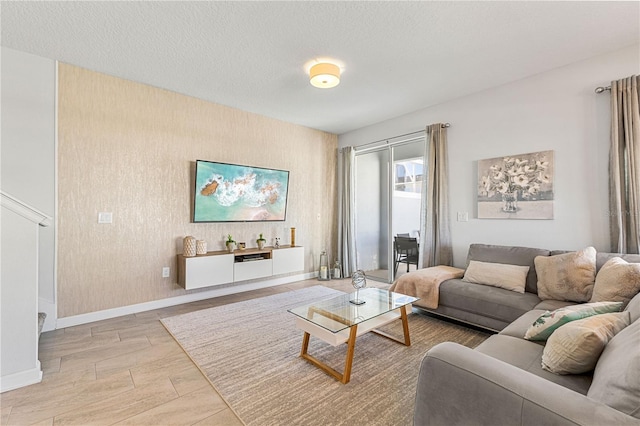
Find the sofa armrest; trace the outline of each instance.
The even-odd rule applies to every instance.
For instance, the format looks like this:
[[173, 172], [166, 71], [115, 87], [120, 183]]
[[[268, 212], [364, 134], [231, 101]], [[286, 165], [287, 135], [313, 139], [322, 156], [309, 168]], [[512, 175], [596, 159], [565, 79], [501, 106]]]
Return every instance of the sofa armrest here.
[[417, 386], [414, 419], [414, 425], [544, 425], [638, 425], [638, 420], [599, 402], [494, 358], [458, 344], [448, 342], [437, 345], [426, 354], [421, 364]]

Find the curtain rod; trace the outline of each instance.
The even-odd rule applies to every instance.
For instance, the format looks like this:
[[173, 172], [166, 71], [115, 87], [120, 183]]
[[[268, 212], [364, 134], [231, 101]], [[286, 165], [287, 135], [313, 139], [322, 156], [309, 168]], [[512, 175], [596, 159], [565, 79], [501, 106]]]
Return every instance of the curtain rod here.
[[611, 91], [611, 86], [604, 87], [600, 86], [595, 89], [595, 93], [602, 93], [606, 91]]
[[[371, 142], [361, 145], [355, 147], [356, 149], [359, 148], [363, 148], [369, 145], [376, 144], [382, 142], [387, 142], [387, 144], [390, 139], [393, 139], [410, 136], [415, 135], [417, 135], [425, 132], [425, 130], [421, 130], [419, 131], [411, 132], [409, 133], [383, 139]], [[442, 123], [441, 128], [447, 128], [451, 127], [451, 124], [447, 122], [447, 123]]]

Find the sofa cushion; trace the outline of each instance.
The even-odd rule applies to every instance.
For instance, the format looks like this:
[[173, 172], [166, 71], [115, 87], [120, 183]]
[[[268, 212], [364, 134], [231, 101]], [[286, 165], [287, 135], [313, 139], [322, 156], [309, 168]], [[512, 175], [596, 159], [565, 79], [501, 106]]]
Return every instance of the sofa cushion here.
[[611, 257], [603, 266], [597, 274], [591, 300], [592, 302], [603, 301], [621, 301], [626, 305], [634, 296], [640, 292], [640, 263], [629, 263], [619, 257]]
[[463, 281], [458, 279], [444, 281], [440, 286], [440, 295], [439, 306], [454, 307], [458, 310], [464, 311], [509, 323], [534, 307], [541, 300], [534, 294], [526, 292], [522, 294], [507, 290]]
[[554, 300], [543, 300], [535, 306], [535, 309], [540, 310], [546, 310], [551, 311], [562, 308], [568, 306], [572, 306], [577, 304], [574, 302]]
[[554, 256], [539, 256], [534, 260], [538, 281], [538, 296], [543, 300], [550, 299], [580, 302], [586, 302], [590, 300], [596, 275], [596, 250], [592, 246], [583, 250]]
[[560, 385], [585, 395], [589, 389], [592, 377], [591, 374], [563, 375], [557, 375], [542, 369], [541, 362], [544, 346], [515, 337], [498, 334], [490, 337], [474, 349], [475, 350], [505, 362], [526, 371]]
[[598, 252], [596, 258], [596, 267], [598, 272], [605, 263], [609, 260], [614, 257], [619, 257], [627, 262], [632, 263], [640, 263], [640, 254], [624, 254], [616, 253]]
[[545, 340], [549, 338], [555, 330], [567, 323], [599, 314], [618, 312], [622, 309], [622, 302], [595, 302], [593, 303], [574, 305], [561, 308], [551, 312], [547, 311], [535, 320], [526, 331], [524, 338], [528, 340]]
[[544, 249], [509, 246], [505, 246], [482, 244], [471, 244], [469, 248], [467, 259], [467, 267], [471, 260], [486, 262], [517, 265], [530, 267], [527, 277], [525, 291], [533, 293], [537, 293], [537, 277], [534, 265], [534, 260], [536, 256], [548, 256], [550, 252]]
[[593, 370], [599, 358], [607, 343], [619, 332], [629, 325], [629, 312], [621, 312], [617, 313], [601, 314], [568, 323], [557, 329], [548, 339], [542, 355], [542, 369], [558, 374], [574, 374], [585, 373]]
[[[515, 320], [503, 329], [499, 334], [504, 335], [510, 336], [522, 339], [529, 328], [538, 318], [546, 312], [545, 310], [535, 309], [527, 312]], [[544, 344], [544, 341], [533, 341], [540, 344]]]
[[639, 294], [634, 297], [631, 300], [627, 305], [624, 311], [629, 311], [630, 313], [630, 318], [632, 323], [640, 319], [640, 294]]
[[522, 293], [525, 291], [526, 278], [530, 267], [526, 266], [512, 265], [497, 263], [482, 262], [471, 260], [464, 274], [463, 281], [492, 286]]
[[588, 391], [587, 396], [634, 417], [640, 418], [640, 349], [640, 321], [636, 321], [617, 334], [608, 344], [601, 355], [594, 371], [592, 384]]

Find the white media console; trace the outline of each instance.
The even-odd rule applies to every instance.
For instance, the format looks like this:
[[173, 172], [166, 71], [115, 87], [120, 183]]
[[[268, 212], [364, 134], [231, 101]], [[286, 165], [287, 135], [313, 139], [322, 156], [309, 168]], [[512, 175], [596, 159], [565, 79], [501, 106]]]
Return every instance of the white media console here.
[[297, 246], [293, 247], [283, 246], [279, 248], [267, 247], [261, 249], [254, 249], [236, 250], [231, 253], [227, 251], [217, 251], [191, 257], [186, 257], [181, 254], [177, 255], [178, 265], [178, 284], [188, 290], [262, 278], [302, 271], [304, 270], [304, 247]]

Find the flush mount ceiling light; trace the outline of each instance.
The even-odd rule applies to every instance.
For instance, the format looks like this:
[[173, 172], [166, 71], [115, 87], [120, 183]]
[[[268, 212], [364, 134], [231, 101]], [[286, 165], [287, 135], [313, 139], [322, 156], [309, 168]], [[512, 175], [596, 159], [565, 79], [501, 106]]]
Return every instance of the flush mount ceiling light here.
[[330, 63], [319, 63], [314, 65], [310, 69], [310, 83], [314, 86], [320, 88], [331, 88], [337, 86], [340, 82], [340, 69], [337, 65]]

